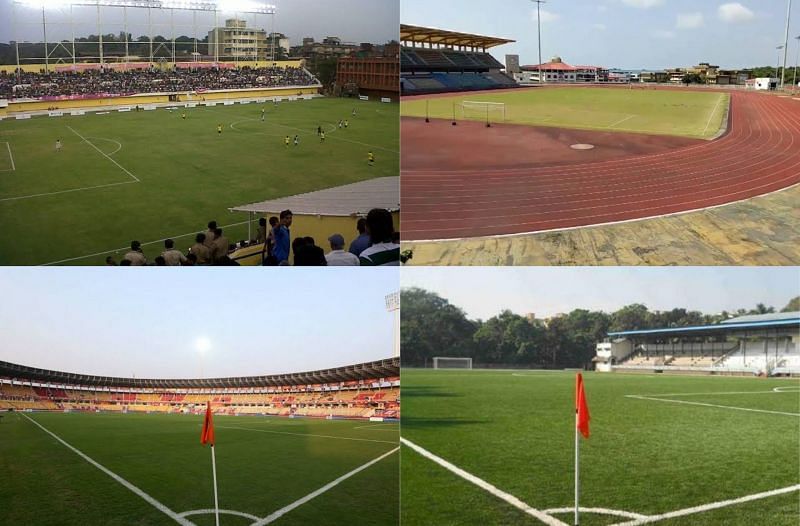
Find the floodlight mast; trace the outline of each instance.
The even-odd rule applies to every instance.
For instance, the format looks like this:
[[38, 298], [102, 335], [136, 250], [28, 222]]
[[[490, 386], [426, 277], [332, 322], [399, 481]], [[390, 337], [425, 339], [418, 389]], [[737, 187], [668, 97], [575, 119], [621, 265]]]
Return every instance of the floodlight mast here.
[[530, 0], [537, 4], [537, 23], [538, 45], [538, 53], [539, 75], [539, 82], [542, 83], [542, 71], [541, 67], [542, 63], [541, 44], [541, 22], [540, 7], [542, 3], [546, 3], [546, 0]]
[[797, 78], [798, 64], [800, 64], [800, 35], [794, 38], [798, 41], [798, 51], [796, 59], [796, 62], [794, 70], [793, 85], [793, 90], [797, 88]]
[[789, 40], [790, 19], [792, 3], [792, 0], [788, 0], [786, 22], [785, 34], [785, 38], [783, 48], [783, 66], [781, 78], [781, 90], [785, 89], [784, 88], [785, 82], [785, 73], [787, 61], [788, 46]]

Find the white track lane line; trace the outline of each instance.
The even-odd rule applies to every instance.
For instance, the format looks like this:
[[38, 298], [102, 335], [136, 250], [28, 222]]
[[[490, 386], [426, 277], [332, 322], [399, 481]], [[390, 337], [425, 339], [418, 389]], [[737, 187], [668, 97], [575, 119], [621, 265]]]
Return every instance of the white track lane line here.
[[754, 412], [770, 414], [777, 414], [791, 416], [800, 417], [800, 413], [794, 413], [757, 409], [713, 404], [697, 402], [693, 402], [682, 400], [674, 400], [651, 397], [635, 395], [625, 395], [626, 398], [656, 401], [663, 402], [681, 404], [701, 406], [727, 409], [751, 412]]
[[501, 490], [489, 483], [461, 469], [449, 462], [406, 439], [401, 436], [400, 441], [411, 449], [462, 478], [522, 511], [538, 519], [549, 526], [569, 526], [555, 517], [548, 515], [542, 511], [532, 507], [522, 501], [516, 497]]
[[768, 491], [734, 499], [726, 500], [683, 509], [662, 514], [649, 516], [648, 517], [622, 523], [618, 523], [612, 526], [637, 526], [654, 522], [703, 512], [748, 502], [797, 491], [800, 491], [800, 484], [779, 489]]
[[108, 469], [77, 449], [37, 422], [33, 419], [24, 414], [21, 415], [40, 428], [59, 442], [89, 463], [112, 478], [123, 486], [143, 499], [154, 507], [180, 524], [186, 526], [197, 526], [191, 522], [161, 503], [139, 488]]
[[280, 431], [256, 429], [252, 428], [232, 426], [225, 426], [215, 425], [216, 428], [240, 430], [276, 434], [301, 436], [343, 440], [356, 441], [373, 442], [378, 443], [397, 444], [397, 441], [377, 440], [373, 439], [357, 438], [323, 435]]
[[268, 516], [253, 523], [251, 526], [263, 526], [275, 521], [287, 513], [326, 492], [345, 480], [368, 468], [400, 450], [399, 446], [390, 451], [364, 464], [329, 483], [304, 497], [274, 512]]
[[101, 150], [78, 132], [70, 126], [66, 126], [70, 130], [84, 141], [101, 154], [122, 170], [134, 180], [137, 182], [141, 182], [138, 178], [112, 158]]

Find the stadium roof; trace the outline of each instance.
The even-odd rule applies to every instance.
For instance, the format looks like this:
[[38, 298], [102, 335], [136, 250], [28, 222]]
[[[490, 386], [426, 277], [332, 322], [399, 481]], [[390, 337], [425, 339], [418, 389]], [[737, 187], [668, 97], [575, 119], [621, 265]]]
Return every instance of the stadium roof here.
[[800, 315], [794, 312], [794, 317], [784, 319], [744, 322], [739, 322], [733, 319], [723, 323], [699, 326], [679, 327], [613, 332], [609, 332], [608, 336], [612, 337], [619, 336], [634, 336], [639, 335], [643, 336], [696, 335], [729, 332], [736, 330], [780, 328], [785, 327], [795, 327], [800, 328]]
[[739, 323], [748, 322], [769, 321], [773, 321], [791, 319], [800, 319], [800, 311], [794, 311], [790, 312], [772, 313], [740, 316], [723, 321], [719, 323]]
[[401, 42], [407, 42], [439, 44], [447, 46], [464, 46], [487, 49], [497, 46], [515, 42], [514, 40], [497, 37], [485, 36], [433, 28], [405, 24], [401, 24], [400, 33], [400, 38]]
[[0, 377], [38, 382], [98, 387], [149, 388], [220, 388], [263, 387], [318, 384], [374, 379], [400, 376], [400, 358], [392, 358], [365, 363], [315, 371], [261, 376], [193, 379], [148, 379], [109, 377], [56, 371], [41, 369], [0, 361]]
[[308, 193], [233, 207], [231, 211], [277, 214], [283, 210], [291, 210], [294, 215], [310, 215], [343, 216], [366, 215], [372, 208], [384, 208], [393, 212], [399, 210], [399, 177], [384, 177]]

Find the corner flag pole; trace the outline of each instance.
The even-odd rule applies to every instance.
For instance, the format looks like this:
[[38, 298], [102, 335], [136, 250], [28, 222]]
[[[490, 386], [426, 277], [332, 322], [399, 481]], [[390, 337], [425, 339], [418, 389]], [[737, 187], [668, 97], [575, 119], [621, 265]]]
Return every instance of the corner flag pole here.
[[579, 526], [579, 500], [580, 496], [579, 473], [579, 443], [580, 445], [579, 431], [585, 438], [589, 438], [589, 424], [590, 418], [584, 390], [582, 374], [577, 372], [576, 379], [575, 418], [575, 495], [574, 526]]
[[212, 467], [213, 480], [214, 492], [214, 503], [216, 526], [220, 525], [219, 516], [218, 493], [217, 484], [216, 468], [215, 457], [215, 447], [212, 443], [211, 447]]
[[576, 406], [575, 425], [575, 474], [574, 481], [575, 479], [574, 497], [575, 501], [574, 516], [574, 525], [579, 526], [579, 499], [580, 495], [579, 478], [579, 443], [580, 445], [578, 426], [579, 422], [578, 418], [578, 409]]

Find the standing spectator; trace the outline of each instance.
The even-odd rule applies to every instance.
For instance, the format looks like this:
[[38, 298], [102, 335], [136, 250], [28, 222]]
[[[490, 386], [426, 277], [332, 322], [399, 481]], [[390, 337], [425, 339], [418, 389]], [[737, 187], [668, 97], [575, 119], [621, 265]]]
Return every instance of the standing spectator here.
[[196, 242], [190, 249], [190, 253], [196, 256], [196, 261], [198, 265], [208, 265], [211, 261], [211, 252], [209, 248], [205, 243], [206, 237], [205, 233], [198, 233], [196, 237]]
[[394, 227], [391, 213], [385, 209], [373, 209], [368, 214], [366, 220], [366, 228], [371, 240], [371, 246], [363, 251], [359, 256], [361, 266], [375, 266], [400, 265], [400, 245], [393, 242]]
[[359, 218], [357, 222], [357, 230], [359, 233], [358, 237], [352, 241], [349, 247], [349, 252], [356, 256], [360, 256], [361, 252], [371, 245], [370, 236], [366, 231], [366, 222], [365, 218]]
[[259, 226], [258, 225], [256, 241], [257, 244], [266, 243], [267, 237], [267, 221], [265, 217], [261, 217], [258, 222]]
[[130, 266], [142, 266], [147, 264], [147, 260], [143, 253], [141, 249], [141, 244], [138, 240], [131, 241], [131, 250], [124, 255], [123, 259], [130, 261]]
[[208, 229], [205, 234], [205, 239], [204, 244], [208, 247], [210, 251], [213, 251], [214, 245], [214, 241], [216, 236], [215, 232], [217, 228], [217, 224], [216, 221], [210, 221], [208, 224]]
[[285, 210], [280, 213], [279, 224], [273, 231], [274, 233], [275, 245], [273, 249], [273, 255], [279, 265], [284, 262], [288, 261], [291, 242], [290, 228], [292, 223], [293, 216], [291, 210]]
[[179, 266], [186, 263], [186, 257], [178, 250], [174, 248], [174, 240], [168, 239], [164, 241], [165, 248], [164, 252], [160, 255], [165, 259], [166, 266]]
[[328, 238], [328, 240], [332, 251], [325, 255], [325, 258], [328, 266], [356, 266], [360, 265], [358, 256], [344, 250], [345, 241], [341, 234], [334, 234]]
[[229, 242], [227, 238], [223, 234], [223, 230], [220, 228], [216, 228], [215, 233], [214, 247], [212, 250], [212, 259], [215, 263], [224, 256], [227, 256], [229, 248]]

